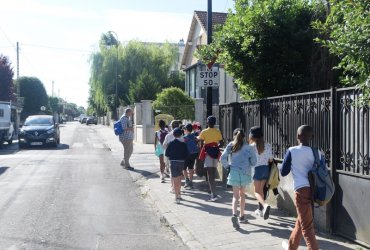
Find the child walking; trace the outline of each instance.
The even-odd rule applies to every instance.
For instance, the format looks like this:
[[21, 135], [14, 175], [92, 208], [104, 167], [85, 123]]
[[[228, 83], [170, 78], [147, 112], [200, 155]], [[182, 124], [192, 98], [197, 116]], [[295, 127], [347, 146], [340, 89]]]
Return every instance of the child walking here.
[[180, 128], [175, 128], [173, 131], [173, 135], [175, 139], [169, 143], [165, 153], [166, 156], [169, 157], [170, 163], [171, 180], [172, 180], [175, 196], [175, 202], [179, 204], [181, 199], [181, 185], [182, 173], [185, 164], [185, 160], [189, 155], [187, 147], [185, 143], [181, 140], [182, 132]]
[[265, 196], [264, 188], [269, 177], [270, 170], [269, 165], [273, 160], [272, 149], [271, 144], [265, 143], [262, 130], [260, 127], [256, 126], [250, 129], [249, 136], [249, 143], [256, 147], [257, 157], [257, 164], [253, 167], [254, 171], [253, 179], [254, 183], [254, 188], [255, 196], [259, 203], [259, 209], [255, 210], [255, 215], [263, 217], [265, 220], [269, 218], [270, 207], [265, 201], [266, 197]]
[[294, 250], [298, 249], [302, 236], [303, 236], [309, 250], [315, 250], [319, 249], [315, 234], [313, 219], [313, 204], [310, 184], [308, 178], [308, 173], [312, 168], [315, 160], [312, 149], [309, 145], [310, 140], [313, 138], [313, 127], [306, 125], [301, 125], [297, 131], [297, 140], [299, 145], [294, 147], [290, 147], [286, 153], [280, 171], [282, 176], [287, 176], [291, 172], [292, 172], [295, 195], [295, 204], [298, 216], [295, 226], [290, 236], [288, 243], [284, 241], [281, 243], [284, 249]]
[[155, 132], [155, 139], [154, 143], [155, 153], [158, 158], [159, 156], [160, 168], [160, 178], [162, 183], [166, 182], [165, 181], [165, 172], [164, 174], [165, 168], [164, 154], [163, 143], [165, 138], [168, 133], [168, 131], [166, 128], [166, 124], [164, 120], [159, 120], [159, 124], [158, 124], [160, 129], [159, 130]]
[[[232, 218], [231, 218], [234, 228], [237, 229], [240, 227], [239, 223], [245, 223], [246, 219], [244, 214], [245, 204], [245, 194], [246, 186], [252, 182], [251, 173], [251, 166], [256, 164], [257, 159], [256, 154], [254, 147], [250, 145], [245, 142], [245, 134], [243, 130], [239, 129], [235, 129], [233, 135], [234, 133], [234, 141], [228, 144], [221, 156], [221, 162], [224, 168], [230, 168], [229, 177], [228, 175], [227, 184], [232, 186], [233, 190], [232, 211]], [[240, 214], [239, 219], [237, 210], [238, 202], [240, 207]]]
[[214, 127], [216, 123], [216, 117], [210, 115], [207, 119], [208, 128], [202, 131], [198, 137], [198, 139], [204, 142], [202, 149], [199, 156], [199, 159], [204, 160], [204, 165], [207, 172], [208, 181], [210, 189], [211, 196], [208, 200], [213, 202], [217, 201], [219, 197], [216, 193], [216, 181], [215, 181], [217, 165], [218, 165], [218, 160], [220, 156], [220, 151], [219, 147], [223, 139], [221, 133], [218, 129]]
[[184, 138], [184, 142], [186, 143], [188, 149], [189, 155], [185, 161], [184, 171], [183, 172], [185, 179], [185, 183], [184, 188], [193, 188], [193, 181], [194, 169], [195, 161], [198, 156], [199, 150], [197, 137], [192, 133], [193, 129], [192, 123], [191, 125], [190, 123], [185, 126], [184, 134], [185, 134]]

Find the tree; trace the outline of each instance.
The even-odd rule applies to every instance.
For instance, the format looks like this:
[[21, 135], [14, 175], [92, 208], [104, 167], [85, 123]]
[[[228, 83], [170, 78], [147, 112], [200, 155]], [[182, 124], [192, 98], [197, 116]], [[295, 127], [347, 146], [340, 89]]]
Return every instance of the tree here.
[[20, 96], [24, 98], [24, 106], [21, 115], [21, 120], [25, 119], [29, 115], [39, 114], [41, 106], [48, 107], [48, 97], [45, 89], [43, 84], [38, 78], [34, 77], [21, 77], [17, 80], [20, 88]]
[[224, 25], [216, 32], [211, 45], [200, 49], [199, 56], [206, 63], [213, 60], [225, 64], [225, 70], [233, 76], [243, 97], [247, 99], [258, 98], [305, 91], [326, 87], [327, 82], [324, 77], [315, 77], [316, 81], [321, 81], [313, 86], [312, 75], [313, 53], [318, 47], [313, 40], [315, 36], [315, 31], [311, 26], [312, 20], [325, 18], [325, 12], [322, 4], [306, 0], [235, 0], [235, 14], [230, 13]]
[[13, 83], [13, 79], [14, 73], [10, 63], [7, 57], [3, 55], [0, 54], [0, 101], [11, 101], [15, 102], [16, 101], [16, 97], [15, 90]]
[[329, 48], [330, 52], [339, 58], [339, 62], [335, 68], [340, 70], [341, 78], [341, 82], [347, 85], [360, 87], [363, 91], [364, 95], [364, 101], [370, 103], [370, 13], [370, 2], [367, 0], [358, 0], [354, 1], [348, 0], [329, 0], [330, 13], [325, 21], [319, 21], [315, 22], [314, 27], [321, 31], [322, 37], [318, 38], [317, 41]]
[[[108, 34], [103, 34], [100, 41], [100, 50], [92, 55], [90, 59], [91, 67], [91, 74], [89, 82], [90, 86], [89, 99], [89, 110], [93, 110], [98, 113], [105, 113], [108, 111], [114, 111], [115, 104], [116, 84], [116, 64], [118, 69], [118, 79], [117, 84], [118, 94], [118, 98], [120, 105], [125, 105], [140, 101], [144, 97], [154, 97], [160, 90], [173, 85], [178, 86], [181, 79], [170, 77], [170, 71], [176, 59], [177, 51], [177, 47], [168, 43], [160, 45], [156, 44], [145, 43], [137, 41], [131, 41], [125, 45], [121, 44]], [[151, 92], [144, 92], [138, 93], [139, 88], [134, 85], [146, 83], [147, 79], [153, 88], [147, 89]], [[159, 85], [159, 87], [154, 86]]]
[[158, 94], [156, 99], [153, 103], [153, 108], [161, 112], [159, 113], [164, 113], [172, 115], [176, 119], [188, 119], [193, 120], [195, 115], [194, 104], [194, 100], [185, 93], [182, 89], [175, 87], [165, 89]]
[[141, 74], [137, 77], [136, 82], [130, 82], [129, 91], [129, 100], [132, 104], [133, 103], [139, 100], [153, 100], [156, 98], [156, 94], [160, 91], [161, 87], [153, 75], [149, 74], [148, 70], [144, 70], [142, 74]]

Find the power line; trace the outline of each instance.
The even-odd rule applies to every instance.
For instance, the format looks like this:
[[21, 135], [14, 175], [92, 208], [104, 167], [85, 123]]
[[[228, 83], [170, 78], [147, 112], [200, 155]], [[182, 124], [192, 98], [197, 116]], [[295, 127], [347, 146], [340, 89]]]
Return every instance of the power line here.
[[4, 36], [11, 46], [12, 47], [15, 49], [16, 49], [15, 43], [12, 42], [7, 35], [4, 30], [0, 27], [0, 30], [1, 32]]
[[75, 52], [82, 53], [91, 53], [94, 51], [88, 50], [79, 49], [71, 48], [65, 48], [49, 46], [45, 45], [35, 44], [22, 43], [23, 46], [37, 47], [46, 49], [59, 50]]

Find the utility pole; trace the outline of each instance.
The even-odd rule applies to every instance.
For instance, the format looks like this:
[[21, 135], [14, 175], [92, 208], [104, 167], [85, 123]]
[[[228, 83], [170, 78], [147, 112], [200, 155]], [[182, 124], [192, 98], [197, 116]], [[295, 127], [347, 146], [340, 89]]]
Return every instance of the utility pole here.
[[[207, 17], [207, 45], [208, 45], [212, 43], [212, 0], [208, 0]], [[206, 92], [207, 98], [206, 102], [207, 110], [207, 117], [211, 115], [212, 115], [212, 98], [213, 100], [212, 94], [213, 88], [211, 87], [206, 87], [207, 91]]]
[[20, 87], [18, 79], [19, 79], [19, 42], [16, 43], [16, 47], [17, 63], [17, 101], [18, 103], [18, 99], [20, 96]]
[[52, 81], [52, 97], [54, 97], [54, 81]]

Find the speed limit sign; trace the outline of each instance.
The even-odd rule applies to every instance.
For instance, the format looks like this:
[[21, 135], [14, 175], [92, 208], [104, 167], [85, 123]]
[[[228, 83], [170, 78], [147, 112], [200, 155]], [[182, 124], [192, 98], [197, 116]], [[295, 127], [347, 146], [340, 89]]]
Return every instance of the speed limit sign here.
[[219, 86], [220, 78], [219, 69], [215, 67], [214, 67], [210, 69], [206, 67], [204, 70], [199, 70], [197, 75], [198, 81], [198, 86], [203, 87], [217, 87]]

